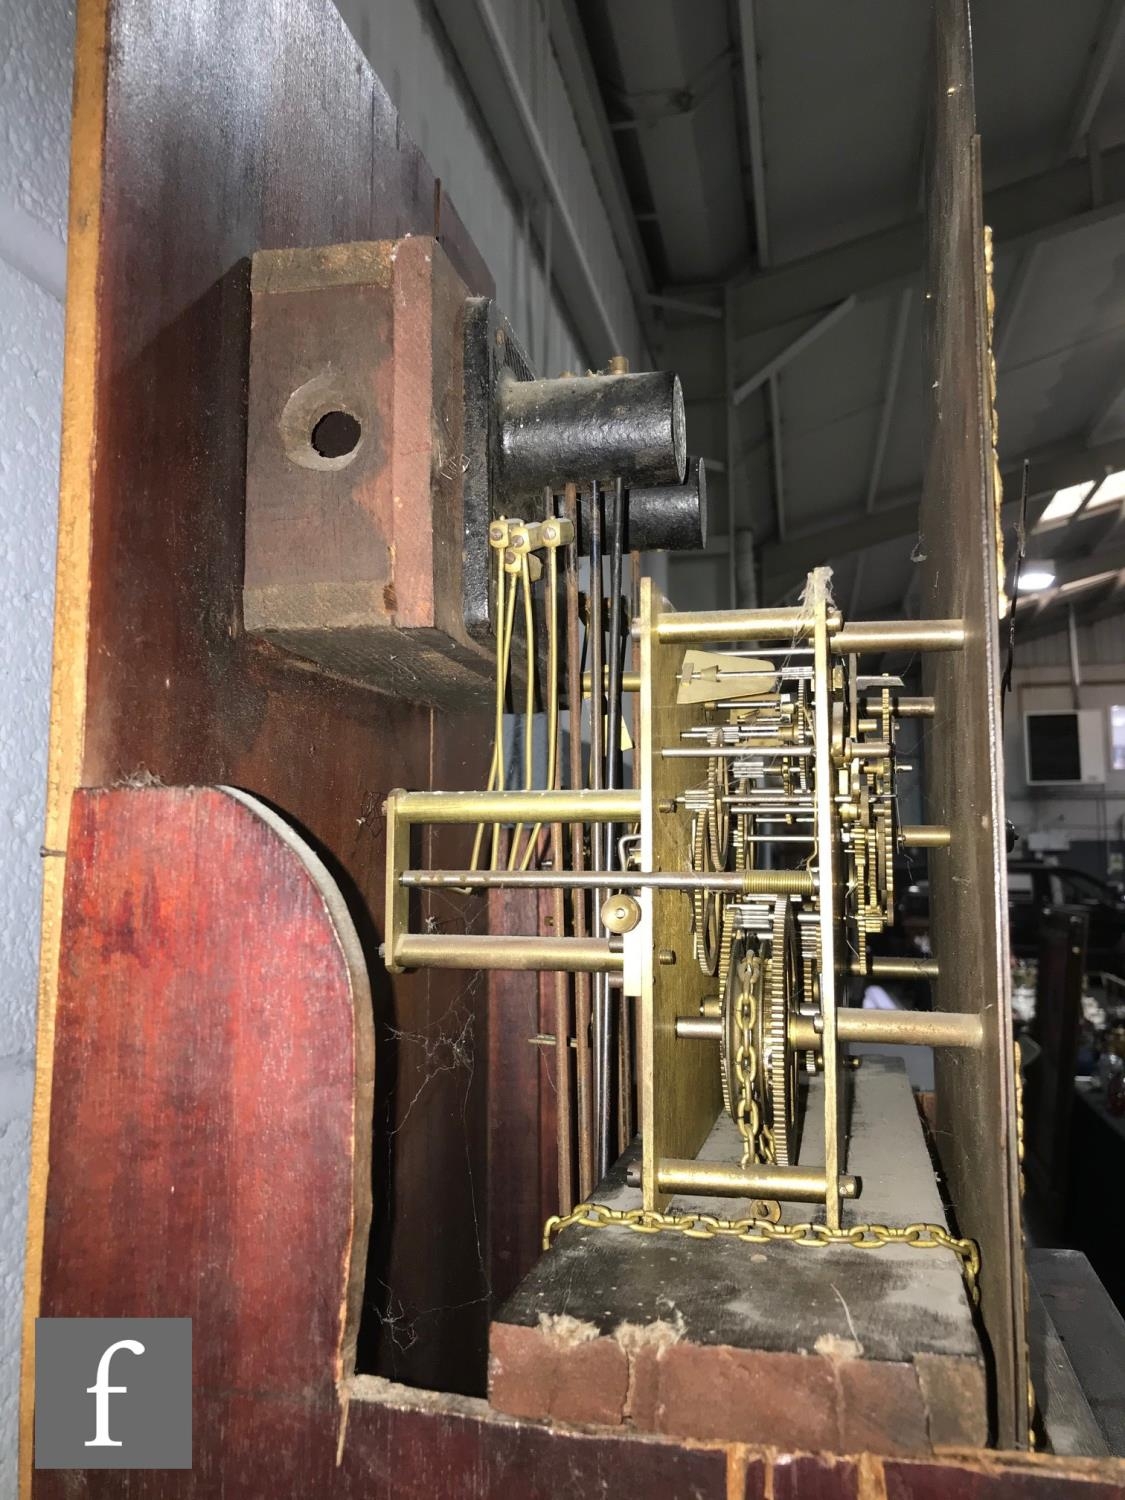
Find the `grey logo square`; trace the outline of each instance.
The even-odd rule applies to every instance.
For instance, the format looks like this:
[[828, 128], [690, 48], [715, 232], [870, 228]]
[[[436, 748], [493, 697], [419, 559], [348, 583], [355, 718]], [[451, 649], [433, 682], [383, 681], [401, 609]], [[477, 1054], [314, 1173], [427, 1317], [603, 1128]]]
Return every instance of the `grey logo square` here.
[[192, 1465], [192, 1373], [191, 1318], [39, 1318], [36, 1323], [35, 1404], [35, 1467], [45, 1469], [190, 1469]]

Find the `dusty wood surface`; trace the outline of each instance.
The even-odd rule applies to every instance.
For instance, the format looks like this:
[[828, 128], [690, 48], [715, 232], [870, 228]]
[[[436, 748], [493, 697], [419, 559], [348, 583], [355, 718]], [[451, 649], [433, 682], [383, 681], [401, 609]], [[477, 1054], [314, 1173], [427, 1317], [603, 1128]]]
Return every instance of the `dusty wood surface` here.
[[1125, 1455], [1125, 1321], [1083, 1253], [1064, 1249], [1037, 1249], [1029, 1251], [1029, 1271], [1032, 1284], [1040, 1298], [1106, 1443], [1109, 1453]]
[[[755, 1246], [727, 1238], [699, 1239], [572, 1226], [498, 1313], [491, 1332], [490, 1395], [494, 1405], [520, 1415], [633, 1426], [639, 1429], [850, 1451], [906, 1452], [980, 1445], [987, 1431], [983, 1360], [957, 1260], [950, 1252], [891, 1245], [879, 1250], [777, 1243]], [[845, 1224], [945, 1223], [916, 1106], [901, 1062], [868, 1059], [857, 1076], [850, 1111], [849, 1169], [864, 1181], [861, 1199], [847, 1205]], [[594, 1197], [619, 1210], [640, 1207], [641, 1192], [625, 1185], [626, 1166], [639, 1155], [635, 1145]], [[724, 1114], [700, 1154], [704, 1160], [737, 1157], [738, 1133]], [[673, 1208], [736, 1217], [751, 1212], [749, 1203], [681, 1196]], [[822, 1160], [821, 1108], [810, 1098], [800, 1159]], [[793, 1204], [783, 1210], [787, 1222], [823, 1221], [823, 1207]]]
[[1070, 1455], [1104, 1456], [1110, 1451], [1103, 1433], [1069, 1356], [1037, 1287], [1033, 1263], [1029, 1261], [1029, 1361], [1036, 1394], [1038, 1419], [1046, 1435], [1046, 1446], [1051, 1452]]

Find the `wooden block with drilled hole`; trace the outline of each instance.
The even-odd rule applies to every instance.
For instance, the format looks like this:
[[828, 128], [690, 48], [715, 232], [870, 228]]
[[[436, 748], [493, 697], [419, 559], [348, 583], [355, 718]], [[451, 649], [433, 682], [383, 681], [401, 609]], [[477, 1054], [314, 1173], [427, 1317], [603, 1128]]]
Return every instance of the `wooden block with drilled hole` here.
[[404, 239], [258, 252], [253, 258], [247, 462], [246, 553], [243, 602], [246, 630], [332, 671], [422, 702], [452, 704], [487, 692], [491, 674], [487, 654], [469, 639], [461, 619], [462, 515], [463, 312], [467, 288], [434, 238], [418, 234]]

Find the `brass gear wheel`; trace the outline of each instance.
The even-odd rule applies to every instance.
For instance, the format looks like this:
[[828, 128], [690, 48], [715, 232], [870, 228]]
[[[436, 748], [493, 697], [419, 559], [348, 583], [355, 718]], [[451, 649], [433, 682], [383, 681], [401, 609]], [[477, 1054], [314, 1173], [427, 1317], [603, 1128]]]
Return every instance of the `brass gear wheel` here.
[[750, 962], [745, 937], [736, 933], [732, 921], [724, 923], [722, 951], [723, 966], [720, 971], [723, 976], [721, 1003], [723, 1024], [720, 1039], [720, 1070], [724, 1106], [737, 1124], [739, 1117], [739, 1100], [736, 1095], [737, 1079], [735, 1064], [741, 1042], [741, 1032], [749, 1000], [746, 984], [748, 977], [747, 970]]
[[883, 886], [884, 910], [884, 921], [889, 926], [893, 926], [895, 920], [894, 905], [894, 863], [896, 831], [893, 799], [890, 799], [884, 814], [882, 832], [883, 846], [882, 850], [885, 875]]
[[[692, 894], [692, 915], [693, 949], [701, 970], [705, 975], [714, 976], [717, 972], [726, 973], [721, 967], [721, 934], [724, 904], [720, 893], [696, 889]], [[693, 821], [692, 848], [692, 868], [695, 873], [707, 873], [707, 817], [698, 814]]]
[[709, 803], [706, 820], [711, 866], [714, 870], [724, 870], [727, 865], [730, 843], [730, 820], [729, 804], [726, 799], [729, 793], [729, 764], [726, 758], [721, 756], [708, 759], [708, 785]]
[[799, 1074], [799, 1059], [789, 1040], [789, 1020], [799, 1007], [802, 974], [796, 922], [791, 901], [779, 896], [775, 905], [766, 980], [766, 1002], [761, 1008], [762, 1041], [759, 1054], [766, 1118], [772, 1140], [774, 1160], [780, 1165], [789, 1165], [795, 1157]]

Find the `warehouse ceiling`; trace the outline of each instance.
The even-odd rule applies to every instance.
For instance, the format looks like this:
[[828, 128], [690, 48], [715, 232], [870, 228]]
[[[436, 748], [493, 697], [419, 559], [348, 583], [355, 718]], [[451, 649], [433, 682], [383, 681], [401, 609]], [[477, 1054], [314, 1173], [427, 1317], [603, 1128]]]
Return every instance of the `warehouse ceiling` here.
[[[681, 607], [735, 595], [742, 605], [790, 597], [813, 564], [832, 563], [837, 597], [849, 613], [870, 616], [916, 611], [916, 514], [922, 474], [923, 388], [920, 206], [928, 78], [929, 6], [921, 0], [860, 0], [848, 6], [811, 0], [560, 0], [582, 29], [646, 262], [645, 322], [655, 356], [683, 376], [693, 445], [713, 464], [711, 550], [673, 563], [670, 588]], [[1028, 466], [1030, 552], [1056, 579], [1019, 606], [1033, 630], [1053, 626], [1067, 603], [1090, 615], [1125, 604], [1125, 495], [1093, 483], [1125, 466], [1125, 0], [978, 0], [973, 12], [977, 119], [983, 143], [985, 217], [995, 230], [999, 436], [1011, 551], [1025, 460]], [[1058, 489], [1084, 482], [1083, 507], [1040, 531], [1033, 525]], [[736, 545], [730, 557], [726, 477], [732, 475]]]

